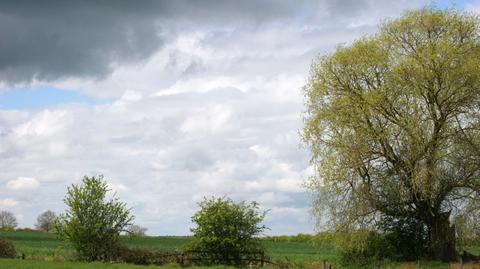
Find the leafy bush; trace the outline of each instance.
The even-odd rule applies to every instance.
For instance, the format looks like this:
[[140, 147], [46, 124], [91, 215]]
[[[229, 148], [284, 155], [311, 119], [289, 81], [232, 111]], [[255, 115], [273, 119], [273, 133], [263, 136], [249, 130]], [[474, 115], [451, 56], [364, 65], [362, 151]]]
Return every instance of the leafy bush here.
[[143, 249], [132, 249], [125, 246], [118, 246], [115, 255], [115, 259], [121, 262], [134, 264], [141, 265], [165, 265], [165, 264], [178, 262], [177, 259], [177, 254], [173, 253], [154, 251]]
[[373, 231], [362, 231], [364, 230], [347, 233], [336, 233], [334, 241], [336, 246], [339, 248], [341, 255], [341, 262], [344, 264], [366, 264], [374, 262], [372, 261], [382, 260], [390, 257], [393, 255], [389, 246], [389, 244], [384, 235], [378, 233]]
[[342, 262], [345, 264], [357, 263], [355, 264], [363, 264], [385, 259], [397, 261], [414, 261], [426, 257], [427, 253], [427, 231], [425, 225], [418, 221], [411, 219], [396, 219], [385, 216], [378, 225], [379, 231], [372, 231], [366, 230], [347, 233], [332, 233], [323, 235], [324, 240], [333, 242], [341, 252]]
[[17, 253], [14, 246], [11, 242], [4, 238], [1, 238], [0, 236], [0, 258], [15, 258], [17, 255]]
[[258, 259], [258, 254], [263, 253], [264, 249], [258, 240], [254, 236], [258, 235], [266, 229], [265, 225], [260, 225], [265, 216], [266, 211], [260, 211], [257, 202], [245, 203], [247, 202], [235, 203], [230, 198], [217, 198], [205, 199], [199, 203], [200, 210], [192, 217], [192, 221], [198, 226], [190, 230], [194, 233], [194, 240], [186, 248], [190, 255], [195, 255], [200, 260], [207, 264], [225, 264], [244, 265], [250, 260]]
[[389, 217], [385, 217], [380, 224], [381, 229], [385, 231], [385, 239], [387, 242], [390, 249], [390, 259], [398, 261], [414, 261], [426, 257], [428, 249], [428, 233], [425, 225], [417, 220], [411, 219], [396, 219]]
[[81, 186], [73, 185], [68, 188], [67, 194], [64, 200], [68, 208], [66, 212], [59, 217], [56, 223], [56, 228], [60, 237], [72, 244], [75, 249], [81, 258], [88, 261], [103, 260], [109, 260], [113, 258], [115, 250], [119, 244], [120, 232], [124, 231], [125, 228], [132, 223], [133, 219], [125, 204], [121, 202], [114, 196], [108, 200], [106, 198], [108, 187], [102, 176], [94, 177], [84, 177]]

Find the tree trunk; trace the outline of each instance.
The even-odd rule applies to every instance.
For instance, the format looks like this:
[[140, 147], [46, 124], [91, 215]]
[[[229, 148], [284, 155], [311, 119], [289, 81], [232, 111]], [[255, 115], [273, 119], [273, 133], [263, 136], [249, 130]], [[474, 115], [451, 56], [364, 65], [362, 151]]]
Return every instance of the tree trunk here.
[[455, 227], [450, 225], [449, 218], [450, 213], [442, 213], [431, 219], [433, 220], [428, 224], [429, 242], [429, 254], [431, 258], [435, 260], [448, 261], [452, 261], [456, 260], [455, 237]]

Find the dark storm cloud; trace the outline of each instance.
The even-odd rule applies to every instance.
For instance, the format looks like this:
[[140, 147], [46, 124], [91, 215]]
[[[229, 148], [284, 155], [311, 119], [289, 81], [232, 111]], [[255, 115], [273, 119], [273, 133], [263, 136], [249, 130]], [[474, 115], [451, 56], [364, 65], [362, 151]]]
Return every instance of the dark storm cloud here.
[[7, 83], [29, 82], [33, 80], [50, 81], [67, 77], [83, 77], [100, 78], [111, 72], [114, 67], [123, 63], [136, 62], [148, 58], [161, 46], [168, 33], [162, 30], [167, 23], [170, 33], [177, 23], [226, 23], [233, 21], [257, 22], [285, 15], [289, 11], [287, 2], [281, 5], [273, 1], [115, 1], [23, 1], [0, 1], [0, 80]]
[[71, 76], [101, 77], [110, 71], [113, 64], [144, 59], [156, 50], [161, 44], [159, 29], [155, 26], [153, 18], [142, 12], [139, 7], [130, 7], [124, 4], [113, 7], [106, 4], [82, 4], [69, 1], [5, 1], [0, 3], [0, 78], [7, 82], [27, 82], [33, 79], [48, 80]]

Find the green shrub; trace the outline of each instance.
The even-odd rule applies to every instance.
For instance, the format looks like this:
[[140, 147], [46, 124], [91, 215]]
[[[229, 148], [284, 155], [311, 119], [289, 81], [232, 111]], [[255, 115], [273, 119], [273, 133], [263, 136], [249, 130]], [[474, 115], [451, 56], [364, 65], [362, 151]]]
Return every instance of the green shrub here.
[[230, 199], [226, 198], [213, 198], [208, 200], [206, 198], [199, 203], [200, 210], [192, 217], [192, 221], [196, 224], [195, 228], [191, 229], [194, 235], [194, 240], [186, 248], [187, 252], [195, 256], [205, 264], [218, 264], [245, 265], [248, 261], [258, 259], [258, 255], [264, 251], [263, 247], [258, 240], [254, 236], [258, 235], [266, 229], [265, 225], [260, 225], [265, 216], [266, 211], [260, 211], [257, 202], [245, 203], [247, 202], [235, 203]]
[[17, 253], [14, 246], [11, 242], [4, 238], [1, 238], [0, 236], [0, 258], [16, 258], [17, 254]]
[[373, 231], [356, 231], [349, 233], [336, 233], [334, 242], [339, 249], [341, 254], [341, 262], [344, 264], [369, 264], [375, 261], [387, 259], [393, 255], [392, 250], [389, 245], [389, 244], [384, 235], [378, 233]]
[[64, 200], [68, 208], [65, 214], [60, 215], [56, 223], [56, 228], [59, 236], [68, 242], [71, 243], [81, 258], [88, 261], [105, 260], [109, 260], [113, 258], [115, 250], [119, 244], [120, 234], [128, 225], [132, 224], [133, 218], [130, 214], [130, 210], [114, 196], [108, 200], [106, 198], [108, 187], [102, 176], [94, 177], [84, 177], [81, 186], [73, 185], [68, 188], [67, 194]]
[[381, 229], [385, 232], [385, 239], [387, 242], [390, 249], [390, 254], [389, 259], [397, 261], [414, 261], [426, 257], [428, 249], [428, 233], [425, 225], [417, 220], [411, 219], [396, 219], [389, 217], [385, 217], [380, 224]]
[[115, 260], [126, 263], [141, 265], [163, 265], [178, 262], [177, 257], [179, 256], [174, 253], [163, 252], [159, 251], [153, 251], [145, 249], [132, 249], [125, 246], [118, 246], [115, 255]]
[[346, 233], [326, 233], [320, 236], [324, 242], [332, 242], [340, 251], [341, 255], [341, 259], [344, 264], [364, 264], [386, 259], [396, 261], [414, 261], [426, 257], [427, 251], [427, 232], [424, 224], [418, 221], [409, 219], [395, 219], [387, 217], [382, 219], [378, 226], [379, 231], [373, 231], [365, 230]]

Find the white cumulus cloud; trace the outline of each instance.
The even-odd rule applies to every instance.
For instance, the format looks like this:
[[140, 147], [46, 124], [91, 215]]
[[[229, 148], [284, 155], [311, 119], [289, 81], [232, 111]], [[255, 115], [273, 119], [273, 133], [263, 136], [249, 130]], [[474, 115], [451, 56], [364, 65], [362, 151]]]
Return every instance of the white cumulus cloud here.
[[17, 179], [8, 181], [7, 184], [7, 188], [13, 190], [32, 190], [37, 188], [41, 185], [40, 184], [35, 178], [29, 177], [18, 177]]
[[18, 203], [19, 202], [15, 200], [10, 198], [5, 198], [7, 199], [0, 199], [0, 206], [3, 207], [12, 207], [17, 205]]

